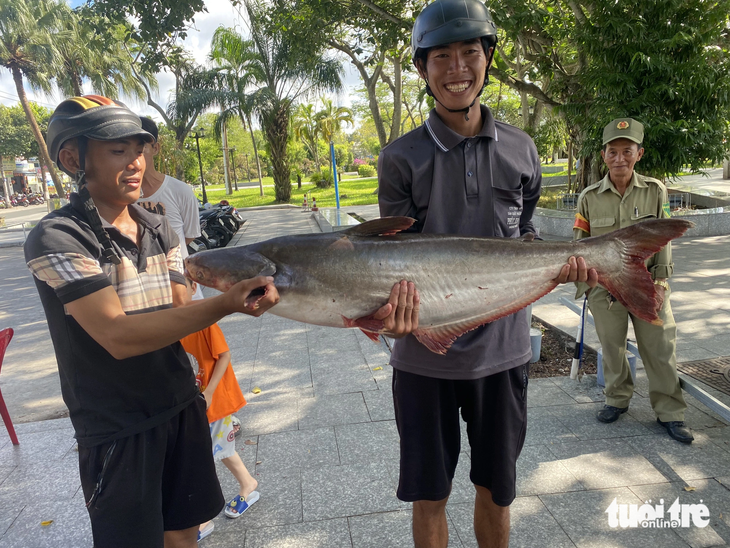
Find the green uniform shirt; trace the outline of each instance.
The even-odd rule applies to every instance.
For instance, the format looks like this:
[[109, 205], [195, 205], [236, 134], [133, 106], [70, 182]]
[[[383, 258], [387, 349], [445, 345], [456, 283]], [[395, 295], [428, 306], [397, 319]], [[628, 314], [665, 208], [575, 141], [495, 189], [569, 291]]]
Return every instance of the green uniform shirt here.
[[[600, 181], [586, 188], [579, 197], [575, 223], [573, 231], [575, 240], [591, 236], [597, 236], [644, 221], [651, 219], [670, 217], [667, 188], [658, 180], [635, 173], [622, 197], [607, 175]], [[665, 247], [646, 261], [647, 269], [651, 274], [653, 279], [663, 279], [671, 277], [673, 270], [670, 242]], [[576, 299], [584, 294], [588, 287], [586, 283], [577, 283], [578, 290]]]

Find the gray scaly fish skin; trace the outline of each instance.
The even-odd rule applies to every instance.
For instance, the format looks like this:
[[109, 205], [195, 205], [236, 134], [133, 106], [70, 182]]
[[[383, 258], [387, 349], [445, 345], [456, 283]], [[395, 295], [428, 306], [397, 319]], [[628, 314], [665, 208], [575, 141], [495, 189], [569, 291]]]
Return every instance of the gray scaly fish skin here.
[[[644, 223], [645, 229], [635, 229], [638, 225], [596, 238], [589, 238], [574, 242], [547, 242], [512, 239], [405, 233], [385, 236], [366, 235], [369, 222], [346, 232], [285, 236], [246, 246], [202, 252], [188, 258], [185, 265], [190, 276], [201, 284], [225, 291], [238, 281], [261, 275], [273, 276], [281, 301], [269, 311], [273, 314], [312, 324], [335, 327], [359, 327], [368, 333], [382, 331], [382, 326], [368, 318], [386, 302], [393, 285], [403, 279], [414, 282], [420, 294], [419, 341], [439, 341], [432, 350], [442, 353], [459, 334], [519, 310], [551, 291], [557, 284], [555, 280], [571, 255], [584, 258], [589, 268], [595, 268], [599, 274], [599, 281], [620, 299], [633, 294], [629, 308], [647, 321], [657, 322], [656, 311], [660, 305], [650, 276], [643, 265], [644, 258], [654, 253], [670, 239], [684, 232], [691, 224], [686, 221], [670, 220]], [[669, 227], [664, 222], [672, 223], [672, 235], [662, 237], [664, 242], [649, 247], [655, 250], [641, 258], [621, 237], [628, 233], [645, 232], [650, 239]], [[381, 230], [386, 220], [381, 219], [376, 227]]]

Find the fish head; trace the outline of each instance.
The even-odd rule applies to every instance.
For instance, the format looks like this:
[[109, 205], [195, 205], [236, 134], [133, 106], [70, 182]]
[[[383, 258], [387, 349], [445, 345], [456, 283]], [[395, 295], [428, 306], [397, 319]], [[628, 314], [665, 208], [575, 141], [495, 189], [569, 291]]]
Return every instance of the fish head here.
[[189, 278], [206, 287], [211, 287], [224, 292], [240, 281], [260, 276], [274, 276], [277, 271], [275, 263], [256, 251], [241, 247], [202, 251], [190, 256], [185, 261], [185, 273]]

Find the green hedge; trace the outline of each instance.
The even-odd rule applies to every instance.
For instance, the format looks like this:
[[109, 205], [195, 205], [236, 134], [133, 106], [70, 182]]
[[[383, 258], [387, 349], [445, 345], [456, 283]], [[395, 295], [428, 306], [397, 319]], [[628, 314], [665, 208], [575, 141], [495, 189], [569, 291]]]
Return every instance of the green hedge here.
[[361, 177], [372, 177], [376, 175], [376, 168], [370, 165], [365, 164], [367, 165], [362, 165], [358, 167], [358, 172]]

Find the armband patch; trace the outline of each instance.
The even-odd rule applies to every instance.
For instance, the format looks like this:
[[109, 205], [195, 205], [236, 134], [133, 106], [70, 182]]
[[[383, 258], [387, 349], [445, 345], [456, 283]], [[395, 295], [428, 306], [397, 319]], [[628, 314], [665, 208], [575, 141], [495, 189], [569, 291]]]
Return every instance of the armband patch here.
[[590, 235], [590, 224], [588, 220], [579, 213], [575, 213], [575, 220], [573, 228], [580, 230]]
[[669, 202], [664, 202], [662, 205], [662, 209], [666, 217], [671, 217], [670, 209], [670, 205]]

